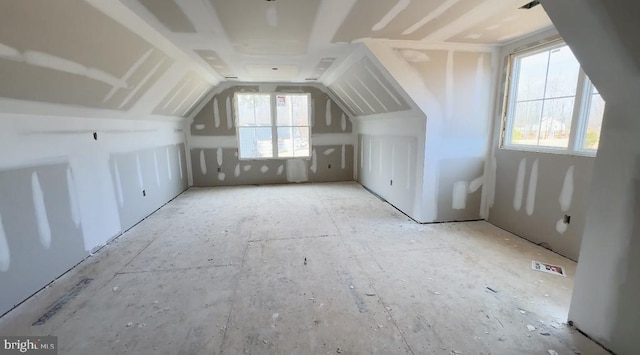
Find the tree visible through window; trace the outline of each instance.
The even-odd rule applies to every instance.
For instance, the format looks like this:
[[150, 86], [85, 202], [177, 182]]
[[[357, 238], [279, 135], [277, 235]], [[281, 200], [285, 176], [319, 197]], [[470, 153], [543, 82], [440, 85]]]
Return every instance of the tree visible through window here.
[[[560, 43], [544, 48], [512, 56], [511, 87], [507, 106], [506, 129], [503, 146], [536, 149], [546, 149], [571, 152], [597, 149], [604, 106], [604, 102], [581, 70], [579, 63], [568, 46]], [[584, 132], [583, 136], [576, 132]]]
[[310, 157], [310, 103], [308, 94], [251, 94], [239, 93], [235, 95], [236, 99], [238, 130], [239, 154], [240, 159], [300, 158]]

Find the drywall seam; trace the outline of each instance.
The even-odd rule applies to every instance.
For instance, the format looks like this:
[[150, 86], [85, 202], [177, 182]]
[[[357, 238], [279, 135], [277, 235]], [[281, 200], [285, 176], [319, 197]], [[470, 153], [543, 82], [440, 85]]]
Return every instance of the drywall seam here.
[[46, 249], [50, 249], [52, 241], [52, 236], [44, 199], [44, 194], [37, 174], [34, 170], [31, 177], [32, 189], [32, 194], [35, 211], [38, 233], [41, 244]]
[[524, 187], [526, 168], [526, 158], [522, 158], [519, 164], [516, 180], [514, 196], [513, 208], [517, 211], [521, 210], [523, 200], [524, 192]]
[[562, 211], [567, 212], [571, 206], [574, 190], [574, 172], [575, 166], [571, 165], [567, 170], [564, 180], [562, 189], [559, 198], [559, 203]]
[[539, 161], [540, 160], [536, 159], [533, 164], [531, 170], [526, 201], [526, 212], [529, 216], [533, 215], [535, 206], [535, 199], [537, 190], [537, 186], [539, 165]]
[[75, 181], [71, 167], [68, 167], [66, 172], [68, 192], [72, 219], [73, 222], [76, 227], [80, 227], [81, 223], [81, 212], [79, 207]]
[[411, 4], [411, 0], [398, 0], [398, 2], [384, 15], [382, 19], [381, 18], [371, 29], [374, 33], [383, 29]]
[[11, 260], [11, 256], [6, 236], [2, 221], [2, 217], [0, 214], [0, 272], [4, 272], [8, 271], [10, 266]]

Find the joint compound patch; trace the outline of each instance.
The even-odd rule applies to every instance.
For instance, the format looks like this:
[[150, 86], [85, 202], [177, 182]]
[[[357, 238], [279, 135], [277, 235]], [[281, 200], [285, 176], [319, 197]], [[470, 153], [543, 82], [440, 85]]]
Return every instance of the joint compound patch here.
[[536, 261], [532, 261], [532, 269], [535, 270], [543, 272], [561, 276], [566, 277], [563, 267], [555, 265], [540, 262]]

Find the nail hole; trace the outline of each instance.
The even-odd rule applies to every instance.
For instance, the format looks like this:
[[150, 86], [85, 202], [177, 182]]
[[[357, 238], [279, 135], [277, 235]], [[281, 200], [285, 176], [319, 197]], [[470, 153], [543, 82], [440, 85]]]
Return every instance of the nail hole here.
[[96, 140], [98, 139], [97, 134], [97, 132], [93, 132], [93, 139]]

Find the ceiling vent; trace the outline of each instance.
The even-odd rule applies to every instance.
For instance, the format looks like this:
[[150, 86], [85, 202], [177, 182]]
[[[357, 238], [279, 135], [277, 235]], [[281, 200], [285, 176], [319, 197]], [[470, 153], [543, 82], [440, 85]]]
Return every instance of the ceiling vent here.
[[540, 1], [536, 0], [535, 0], [528, 3], [521, 7], [519, 8], [522, 9], [527, 9], [527, 10], [537, 6], [540, 5]]

